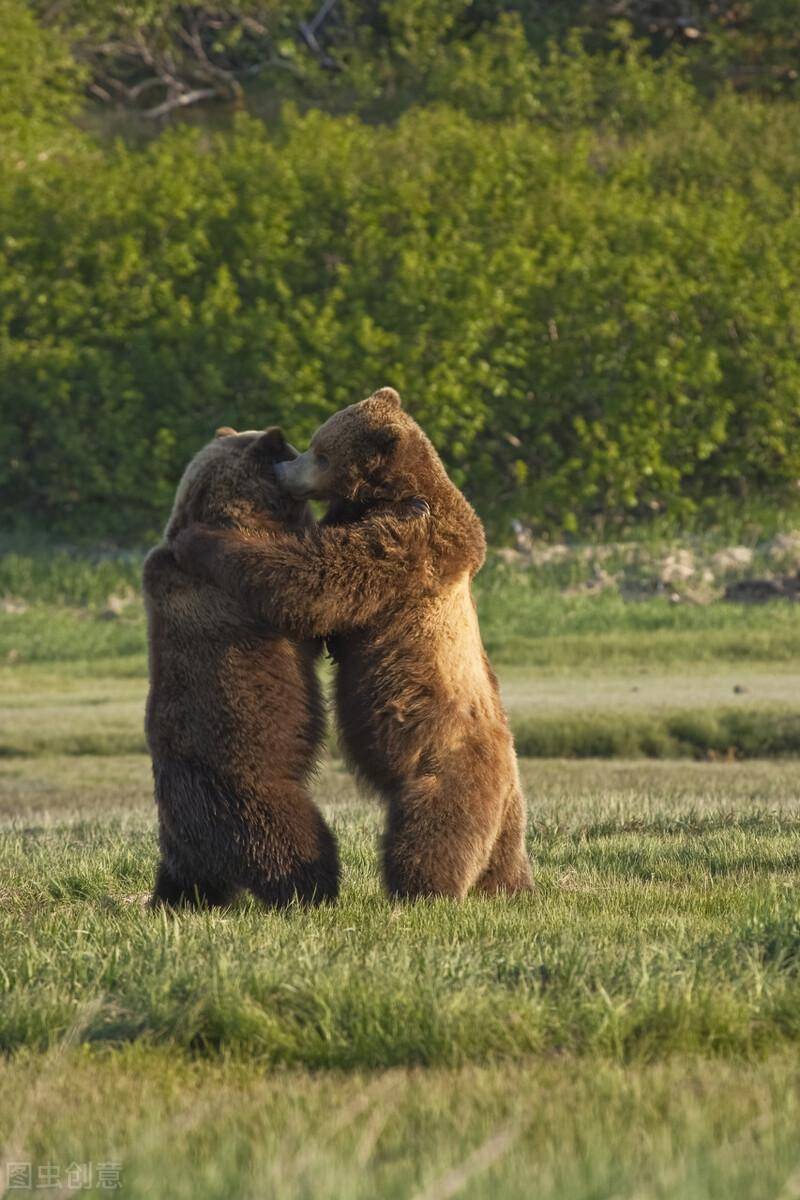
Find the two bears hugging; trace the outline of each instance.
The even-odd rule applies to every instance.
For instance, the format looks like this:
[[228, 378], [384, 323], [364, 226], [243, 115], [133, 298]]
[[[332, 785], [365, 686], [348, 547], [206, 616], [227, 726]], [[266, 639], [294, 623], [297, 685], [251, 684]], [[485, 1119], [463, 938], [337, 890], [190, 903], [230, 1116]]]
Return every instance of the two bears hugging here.
[[[386, 803], [383, 862], [385, 886], [394, 898], [530, 891], [531, 877], [524, 846], [525, 812], [514, 748], [494, 675], [482, 646], [470, 584], [486, 553], [482, 526], [419, 426], [404, 412], [396, 391], [386, 388], [332, 416], [315, 434], [309, 450], [298, 456], [277, 428], [241, 434], [226, 428], [193, 459], [181, 481], [163, 544], [149, 554], [143, 573], [149, 628], [151, 680], [146, 722], [160, 823], [160, 859], [151, 903], [225, 905], [245, 888], [271, 907], [335, 899], [340, 875], [336, 841], [308, 790], [323, 736], [323, 704], [314, 665], [323, 637], [336, 666], [336, 704], [342, 745], [351, 767]], [[326, 517], [317, 526], [306, 502], [310, 497], [329, 501]]]

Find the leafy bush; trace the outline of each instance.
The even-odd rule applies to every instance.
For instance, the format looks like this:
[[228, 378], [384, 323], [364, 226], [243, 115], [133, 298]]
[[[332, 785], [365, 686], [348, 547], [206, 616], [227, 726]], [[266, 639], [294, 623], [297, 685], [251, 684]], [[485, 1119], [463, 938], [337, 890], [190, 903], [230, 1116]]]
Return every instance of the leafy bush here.
[[[385, 116], [398, 113], [425, 98], [452, 99], [446, 84], [458, 75], [457, 89], [470, 107], [484, 99], [487, 76], [500, 84], [498, 91], [512, 108], [530, 99], [529, 78], [539, 55], [565, 69], [568, 111], [579, 96], [569, 86], [574, 73], [557, 48], [578, 41], [592, 52], [600, 76], [605, 53], [616, 45], [622, 23], [640, 39], [643, 52], [657, 58], [676, 49], [686, 53], [695, 80], [707, 91], [731, 81], [739, 88], [771, 93], [796, 89], [799, 35], [795, 0], [762, 0], [727, 5], [697, 0], [689, 14], [672, 0], [545, 0], [379, 0], [337, 0], [326, 12], [313, 0], [235, 0], [209, 5], [152, 0], [132, 5], [113, 0], [31, 0], [34, 9], [48, 25], [54, 22], [88, 73], [91, 97], [153, 117], [182, 111], [189, 105], [223, 99], [240, 104], [252, 82], [262, 103], [288, 98]], [[508, 33], [519, 30], [527, 61], [507, 57]], [[465, 91], [463, 71], [473, 79], [474, 92]]]
[[84, 76], [59, 38], [38, 24], [27, 6], [15, 0], [0, 0], [0, 135], [4, 165], [12, 165], [45, 133], [57, 129], [62, 137], [66, 136], [65, 119], [77, 110], [79, 98], [76, 89]]
[[300, 443], [331, 410], [391, 381], [440, 447], [452, 473], [496, 529], [513, 514], [544, 528], [573, 528], [666, 510], [680, 520], [725, 496], [790, 496], [800, 473], [799, 269], [800, 115], [790, 102], [767, 103], [723, 93], [710, 105], [699, 97], [680, 59], [651, 60], [624, 36], [608, 55], [590, 56], [574, 38], [540, 62], [511, 18], [444, 57], [428, 56], [430, 93], [450, 100], [410, 109], [392, 126], [288, 108], [273, 129], [242, 113], [228, 132], [174, 127], [142, 147], [100, 144], [89, 136], [37, 134], [46, 149], [28, 153], [0, 174], [0, 438], [8, 450], [0, 464], [0, 503], [13, 524], [84, 537], [151, 538], [163, 523], [185, 460], [221, 422], [249, 427], [279, 420]]

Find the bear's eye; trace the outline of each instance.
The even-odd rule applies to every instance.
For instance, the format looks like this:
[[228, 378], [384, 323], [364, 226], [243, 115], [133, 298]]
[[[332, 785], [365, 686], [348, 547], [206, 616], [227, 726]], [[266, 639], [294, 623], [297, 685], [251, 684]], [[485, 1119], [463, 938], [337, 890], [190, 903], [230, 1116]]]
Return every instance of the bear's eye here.
[[329, 461], [327, 456], [318, 452], [315, 452], [315, 461], [318, 466], [323, 469], [328, 469]]

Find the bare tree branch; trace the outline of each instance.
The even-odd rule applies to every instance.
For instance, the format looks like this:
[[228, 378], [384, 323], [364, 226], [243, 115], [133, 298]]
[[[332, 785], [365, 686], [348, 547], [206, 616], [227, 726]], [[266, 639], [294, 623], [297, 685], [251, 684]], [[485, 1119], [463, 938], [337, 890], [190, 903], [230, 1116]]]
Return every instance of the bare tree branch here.
[[217, 89], [207, 88], [182, 93], [166, 100], [161, 104], [151, 109], [145, 111], [144, 116], [150, 119], [155, 119], [164, 116], [177, 109], [183, 108], [218, 95]]
[[116, 25], [106, 26], [104, 38], [93, 43], [87, 34], [81, 45], [81, 54], [90, 65], [93, 77], [88, 90], [103, 102], [138, 106], [144, 95], [163, 88], [161, 101], [146, 109], [144, 115], [157, 118], [205, 99], [242, 100], [242, 81], [275, 70], [303, 79], [303, 65], [278, 52], [279, 38], [294, 35], [302, 38], [312, 51], [316, 62], [325, 67], [337, 66], [320, 44], [321, 30], [338, 0], [318, 0], [315, 15], [298, 27], [283, 20], [271, 27], [272, 13], [266, 6], [263, 14], [245, 15], [222, 7], [209, 9], [193, 5], [174, 5], [161, 17], [139, 23], [134, 10], [127, 17], [120, 11]]

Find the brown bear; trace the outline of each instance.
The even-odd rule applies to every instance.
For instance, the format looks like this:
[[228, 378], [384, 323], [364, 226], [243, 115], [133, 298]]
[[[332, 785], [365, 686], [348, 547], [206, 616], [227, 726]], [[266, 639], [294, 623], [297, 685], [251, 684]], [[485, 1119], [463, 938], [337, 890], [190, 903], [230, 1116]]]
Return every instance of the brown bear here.
[[533, 885], [524, 846], [526, 815], [512, 739], [494, 675], [482, 645], [470, 584], [485, 555], [484, 533], [478, 517], [449, 478], [430, 440], [402, 407], [396, 391], [386, 388], [332, 416], [315, 434], [308, 452], [278, 466], [280, 482], [293, 497], [326, 499], [331, 503], [323, 531], [300, 538], [263, 539], [198, 529], [185, 531], [175, 546], [181, 565], [226, 589], [253, 612], [298, 636], [331, 635], [329, 646], [337, 665], [336, 700], [343, 745], [352, 767], [387, 801], [388, 821], [383, 846], [385, 883], [393, 897], [463, 896], [472, 888], [485, 893], [526, 891]]
[[316, 645], [290, 640], [227, 593], [179, 570], [170, 547], [177, 534], [191, 523], [269, 534], [306, 528], [311, 519], [307, 505], [277, 488], [275, 466], [295, 456], [278, 428], [240, 434], [226, 428], [191, 461], [179, 485], [163, 543], [145, 560], [143, 584], [148, 618], [150, 679], [145, 728], [153, 763], [161, 852], [151, 904], [224, 905], [244, 888], [270, 906], [284, 906], [294, 898], [312, 904], [337, 897], [339, 869], [335, 839], [310, 797], [308, 786], [324, 731], [324, 708], [315, 670]]

